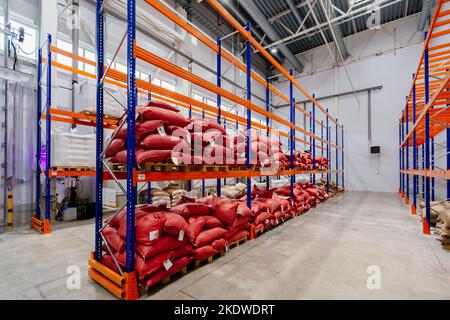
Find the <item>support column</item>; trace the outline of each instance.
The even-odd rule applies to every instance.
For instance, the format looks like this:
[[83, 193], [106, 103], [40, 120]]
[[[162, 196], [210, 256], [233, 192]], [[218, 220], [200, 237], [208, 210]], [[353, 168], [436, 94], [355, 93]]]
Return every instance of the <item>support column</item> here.
[[[431, 208], [430, 203], [431, 199], [430, 198], [430, 179], [427, 175], [425, 178], [425, 205], [426, 217], [423, 218], [423, 234], [430, 234], [430, 224], [431, 226], [430, 217]], [[430, 170], [430, 116], [428, 112], [425, 115], [425, 170]], [[428, 47], [426, 47], [424, 53], [424, 67], [425, 87], [424, 85], [425, 93], [425, 108], [429, 102], [429, 58]]]
[[[251, 58], [252, 50], [251, 43], [247, 40], [246, 47], [246, 73], [247, 91], [246, 96], [248, 105], [247, 106], [247, 165], [247, 169], [250, 170], [251, 168], [251, 118], [251, 70]], [[247, 178], [247, 205], [251, 210], [251, 193], [252, 187], [251, 182], [251, 178], [249, 175]], [[251, 27], [250, 23], [247, 23], [246, 30], [251, 37]]]
[[[289, 90], [290, 112], [290, 122], [295, 125], [294, 106], [293, 85], [292, 81], [290, 81], [289, 84]], [[291, 127], [289, 132], [290, 132], [289, 142], [290, 150], [290, 169], [293, 170], [294, 168], [294, 133], [294, 128]], [[295, 175], [291, 175], [290, 180], [290, 185], [291, 197], [293, 200], [294, 196], [294, 191]], [[291, 68], [290, 73], [291, 77], [293, 75], [293, 71]]]
[[104, 16], [101, 10], [102, 0], [97, 0], [96, 28], [97, 32], [96, 44], [97, 48], [97, 66], [96, 89], [96, 182], [95, 223], [95, 251], [94, 258], [101, 263], [102, 259], [102, 246], [103, 248], [102, 238], [100, 233], [103, 223], [103, 167], [102, 158], [104, 138], [103, 122], [104, 104], [104, 92], [101, 80], [104, 74], [104, 60], [105, 56], [104, 43]]
[[[217, 37], [217, 44], [218, 48], [217, 55], [217, 85], [220, 89], [221, 85], [221, 58], [222, 52], [221, 39]], [[221, 95], [217, 93], [217, 107], [218, 109], [217, 122], [220, 126], [221, 122]], [[217, 179], [216, 192], [217, 196], [220, 197], [221, 195], [221, 179], [219, 178]], [[226, 155], [223, 155], [222, 159], [226, 159]]]
[[[413, 201], [411, 209], [411, 213], [414, 215], [416, 214], [417, 206], [418, 180], [418, 177], [415, 173], [413, 176]], [[417, 141], [416, 130], [413, 130], [413, 136], [412, 134], [413, 139], [412, 143], [413, 151], [413, 170], [417, 170], [418, 169], [418, 165], [417, 160], [418, 162], [417, 147]], [[416, 121], [416, 89], [415, 84], [413, 84], [412, 93], [412, 123], [414, 127], [414, 125]], [[413, 73], [413, 80], [415, 76]]]
[[51, 161], [51, 126], [52, 124], [51, 119], [51, 115], [50, 111], [52, 102], [52, 54], [51, 50], [52, 44], [52, 37], [49, 33], [47, 41], [47, 89], [46, 112], [46, 172], [45, 176], [46, 186], [46, 197], [45, 216], [44, 225], [48, 223], [48, 232], [44, 231], [44, 233], [50, 233], [51, 199], [51, 181], [50, 177]]
[[[405, 174], [406, 182], [405, 188], [406, 192], [405, 199], [405, 204], [409, 206], [409, 174], [407, 173]], [[409, 170], [409, 143], [410, 142], [406, 141], [405, 158], [405, 170]], [[405, 137], [409, 136], [408, 135], [408, 127], [409, 119], [408, 104], [405, 111]], [[408, 96], [407, 99], [408, 101]]]
[[[313, 170], [316, 170], [316, 139], [314, 138], [312, 138], [313, 145], [312, 146], [312, 158]], [[315, 124], [316, 119], [315, 114], [315, 104], [313, 101], [312, 106], [312, 134], [315, 135]], [[312, 176], [312, 183], [315, 184], [316, 184], [316, 176], [314, 173]], [[313, 92], [312, 96], [314, 100], [315, 98], [315, 94]]]

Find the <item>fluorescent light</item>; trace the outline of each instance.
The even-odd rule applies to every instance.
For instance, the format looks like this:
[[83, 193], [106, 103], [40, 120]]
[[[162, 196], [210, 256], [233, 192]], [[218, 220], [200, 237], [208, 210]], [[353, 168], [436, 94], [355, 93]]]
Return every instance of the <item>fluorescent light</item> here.
[[276, 47], [271, 49], [271, 53], [275, 54], [275, 52], [276, 54], [278, 50]]

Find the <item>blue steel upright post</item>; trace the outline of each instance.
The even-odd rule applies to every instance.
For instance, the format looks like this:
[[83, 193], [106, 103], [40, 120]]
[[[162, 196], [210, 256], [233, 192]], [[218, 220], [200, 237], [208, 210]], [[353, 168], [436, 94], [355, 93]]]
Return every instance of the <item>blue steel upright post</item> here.
[[[152, 202], [152, 182], [150, 181], [148, 182], [147, 191], [147, 204], [151, 204]], [[149, 89], [148, 94], [148, 101], [151, 101], [152, 99], [152, 93]], [[190, 113], [189, 118], [192, 118], [192, 109], [191, 105], [189, 111]], [[150, 74], [149, 76], [149, 80], [150, 86], [152, 82], [152, 78]]]
[[[252, 49], [251, 44], [249, 40], [247, 40], [246, 47], [246, 77], [247, 89], [246, 96], [248, 104], [247, 107], [247, 165], [247, 169], [250, 170], [251, 168], [251, 154], [250, 156], [251, 148], [250, 149], [251, 141], [251, 69], [251, 57]], [[252, 188], [251, 181], [251, 176], [247, 176], [247, 205], [251, 210], [251, 192]], [[251, 24], [247, 22], [246, 28], [247, 33], [251, 36]]]
[[400, 195], [402, 195], [402, 149], [401, 145], [402, 141], [401, 130], [401, 120], [399, 120], [398, 127], [398, 132], [399, 150], [399, 190], [398, 190]]
[[[217, 37], [217, 44], [218, 48], [217, 53], [217, 85], [220, 89], [221, 85], [221, 58], [222, 52], [221, 39]], [[217, 122], [220, 126], [221, 122], [221, 95], [217, 93], [217, 105], [218, 111], [217, 118]], [[222, 196], [221, 195], [221, 180], [219, 177], [217, 180], [217, 185], [216, 192], [218, 197]], [[222, 155], [222, 159], [227, 159], [226, 155]]]
[[[401, 170], [404, 171], [405, 167], [405, 152], [403, 145], [401, 148]], [[404, 132], [404, 114], [402, 114], [401, 123], [401, 139], [402, 143], [405, 137]], [[405, 174], [406, 173], [402, 172], [402, 194], [401, 192], [402, 197], [404, 197], [406, 188], [405, 187]]]
[[[411, 209], [411, 211], [414, 216], [416, 214], [417, 206], [418, 178], [417, 174], [413, 174], [413, 201]], [[417, 170], [418, 169], [417, 164], [418, 159], [417, 154], [417, 140], [416, 131], [414, 128], [412, 135], [413, 158], [413, 170]], [[412, 92], [412, 124], [413, 128], [416, 121], [416, 88], [415, 83], [413, 83]], [[415, 76], [413, 73], [413, 80]]]
[[[430, 234], [430, 214], [431, 210], [430, 201], [430, 179], [427, 175], [425, 178], [425, 205], [426, 217], [423, 221], [423, 234]], [[425, 115], [425, 170], [430, 170], [430, 116], [428, 111]], [[424, 108], [426, 108], [429, 102], [429, 58], [428, 47], [426, 47], [424, 53], [424, 71], [425, 83], [424, 87], [425, 93], [425, 104]], [[427, 33], [424, 34], [427, 36]]]
[[342, 190], [345, 191], [345, 168], [344, 163], [345, 165], [344, 158], [344, 125], [342, 125], [342, 129], [341, 138], [342, 141], [341, 146], [342, 170]]
[[[321, 155], [323, 158], [324, 154], [324, 134], [323, 130], [324, 128], [323, 119], [321, 122]], [[323, 172], [321, 175], [321, 179], [323, 179]]]
[[136, 39], [136, 4], [135, 0], [128, 0], [127, 5], [127, 99], [127, 167], [126, 178], [127, 194], [126, 217], [126, 252], [125, 279], [127, 287], [125, 291], [126, 299], [138, 299], [135, 269], [135, 216], [136, 194], [136, 187], [134, 183], [134, 171], [136, 166], [135, 157], [135, 146], [136, 142], [135, 135], [137, 94], [135, 81], [136, 71], [136, 61], [134, 53], [134, 47]]
[[[315, 158], [316, 154], [316, 140], [314, 136], [312, 139], [312, 158], [313, 170], [316, 170], [316, 162]], [[315, 104], [313, 101], [312, 106], [312, 134], [315, 135], [315, 124], [316, 119], [315, 114]], [[314, 185], [316, 182], [316, 176], [314, 173], [312, 176], [312, 181]], [[314, 100], [315, 98], [315, 94], [313, 92], [312, 96]]]
[[37, 116], [36, 123], [37, 127], [36, 138], [36, 191], [36, 206], [35, 217], [40, 220], [41, 218], [41, 209], [40, 205], [41, 193], [41, 180], [40, 182], [41, 170], [40, 164], [41, 160], [41, 151], [42, 147], [41, 138], [41, 130], [42, 106], [41, 79], [42, 77], [42, 51], [41, 47], [38, 51], [37, 72]]
[[104, 92], [101, 80], [103, 78], [104, 70], [104, 60], [105, 56], [104, 43], [104, 37], [105, 33], [104, 28], [104, 16], [102, 11], [101, 13], [102, 0], [97, 0], [96, 14], [97, 34], [96, 44], [97, 48], [97, 67], [96, 90], [96, 184], [95, 221], [95, 259], [100, 262], [102, 261], [102, 239], [100, 232], [103, 222], [103, 166], [102, 157], [104, 138], [104, 124], [103, 120], [104, 114]]
[[[268, 113], [270, 111], [269, 106], [270, 108], [270, 85], [269, 80], [266, 76], [265, 100], [265, 104], [266, 110]], [[266, 136], [269, 137], [270, 135], [270, 129], [269, 124], [270, 126], [269, 118], [270, 117], [266, 116]], [[266, 190], [269, 190], [270, 186], [270, 175], [266, 176]]]
[[330, 137], [329, 122], [328, 109], [326, 109], [326, 114], [327, 112], [326, 119], [326, 141], [327, 139], [326, 148], [326, 156], [329, 161], [327, 170], [326, 175], [326, 187], [327, 193], [329, 192], [330, 188], [329, 189], [330, 183], [330, 174], [329, 170], [331, 169], [331, 165], [330, 148]]
[[52, 37], [49, 33], [47, 43], [48, 52], [47, 55], [47, 89], [46, 112], [46, 170], [45, 178], [46, 184], [46, 196], [45, 217], [46, 223], [50, 224], [51, 196], [50, 197], [51, 191], [50, 169], [51, 165], [51, 114], [50, 112], [52, 100], [52, 76], [51, 78], [52, 70], [52, 54], [51, 50], [52, 44]]
[[[290, 133], [289, 137], [290, 157], [290, 169], [293, 170], [294, 168], [294, 129], [295, 128], [291, 127], [289, 133]], [[294, 121], [294, 113], [293, 111], [294, 107], [293, 86], [292, 80], [290, 80], [289, 85], [289, 91], [290, 113], [290, 121], [293, 125]], [[291, 197], [293, 200], [294, 196], [294, 190], [295, 176], [291, 173], [290, 180], [290, 189]], [[291, 78], [293, 75], [293, 71], [291, 68], [290, 73]]]
[[338, 120], [336, 118], [336, 134], [335, 138], [336, 144], [336, 186], [337, 192], [339, 189], [339, 171], [338, 173], [339, 167], [339, 147], [338, 132], [338, 128], [339, 128], [338, 124]]
[[[310, 153], [312, 157], [313, 151], [313, 141], [314, 139], [312, 137], [312, 113], [310, 110], [309, 115], [309, 130], [310, 134], [309, 138], [310, 146]], [[313, 175], [311, 172], [310, 177], [310, 182], [313, 182]]]
[[[409, 175], [406, 171], [405, 175], [406, 181], [406, 187], [405, 204], [409, 206]], [[409, 170], [409, 143], [407, 139], [406, 143], [405, 156], [405, 170]], [[408, 106], [406, 106], [405, 115], [405, 137], [409, 136], [408, 135], [408, 127], [409, 117]]]
[[[450, 127], [447, 127], [446, 132], [446, 150], [447, 154], [446, 159], [447, 170], [450, 171]], [[447, 199], [450, 199], [450, 179], [447, 179]]]

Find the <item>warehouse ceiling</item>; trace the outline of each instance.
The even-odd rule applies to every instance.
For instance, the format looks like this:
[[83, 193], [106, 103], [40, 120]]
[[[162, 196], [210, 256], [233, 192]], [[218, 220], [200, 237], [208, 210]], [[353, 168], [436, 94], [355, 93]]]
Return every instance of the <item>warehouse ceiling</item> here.
[[[276, 0], [218, 0], [240, 23], [250, 22], [253, 27], [252, 31], [256, 39], [262, 42], [265, 48], [280, 58], [286, 59], [300, 72], [302, 67], [301, 63], [295, 56], [306, 51], [325, 44], [335, 42], [344, 60], [348, 56], [343, 38], [363, 31], [373, 27], [411, 15], [420, 13], [418, 30], [422, 30], [425, 23], [429, 17], [431, 8], [435, 5], [435, 0]], [[176, 0], [189, 12], [195, 12], [195, 17], [205, 29], [213, 33], [217, 36], [221, 36], [231, 28], [210, 6], [207, 1], [187, 0]], [[211, 14], [215, 15], [215, 19], [211, 19]]]

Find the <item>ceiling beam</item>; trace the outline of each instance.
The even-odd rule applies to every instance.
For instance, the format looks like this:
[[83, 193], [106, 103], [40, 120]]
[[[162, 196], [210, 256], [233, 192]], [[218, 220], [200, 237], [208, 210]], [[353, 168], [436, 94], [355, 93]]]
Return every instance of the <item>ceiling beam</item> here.
[[[267, 35], [271, 41], [277, 41], [282, 40], [280, 36], [269, 22], [265, 16], [258, 7], [252, 0], [241, 0], [242, 7], [247, 13], [260, 27]], [[283, 45], [278, 48], [290, 63], [298, 72], [302, 72], [304, 68], [303, 64], [296, 58], [294, 54], [290, 49]]]
[[419, 16], [418, 27], [418, 31], [422, 31], [425, 29], [425, 25], [428, 17], [429, 17], [431, 9], [434, 3], [434, 0], [423, 0], [422, 9]]
[[336, 14], [332, 6], [331, 5], [331, 0], [327, 0], [327, 8], [325, 5], [322, 0], [319, 0], [320, 4], [330, 28], [331, 28], [332, 34], [339, 51], [341, 58], [343, 61], [347, 59], [349, 55], [349, 54], [343, 39], [341, 27], [339, 25], [330, 23], [330, 19], [336, 18]]

